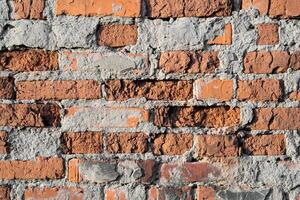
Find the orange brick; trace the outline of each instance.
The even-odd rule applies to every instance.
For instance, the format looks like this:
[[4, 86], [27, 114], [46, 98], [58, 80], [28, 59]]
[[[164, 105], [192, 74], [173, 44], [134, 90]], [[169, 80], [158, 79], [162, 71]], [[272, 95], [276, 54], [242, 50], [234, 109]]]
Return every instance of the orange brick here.
[[108, 135], [107, 140], [107, 148], [108, 152], [113, 153], [144, 153], [147, 151], [148, 147], [148, 138], [146, 134], [142, 133], [112, 133]]
[[270, 79], [262, 79], [260, 80], [242, 80], [238, 81], [237, 99], [241, 100], [260, 101], [279, 101], [283, 94], [283, 88], [282, 88], [280, 80]]
[[199, 135], [201, 136], [197, 136], [198, 142], [197, 146], [198, 152], [198, 156], [201, 157], [234, 157], [239, 155], [239, 150], [237, 137], [235, 136], [227, 135], [229, 136], [217, 135]]
[[233, 81], [231, 80], [215, 80], [207, 81], [207, 82], [203, 80], [198, 80], [196, 81], [197, 89], [197, 99], [200, 100], [213, 100], [228, 101], [232, 99], [233, 97]]
[[224, 28], [224, 32], [223, 35], [215, 37], [213, 40], [208, 41], [208, 44], [211, 45], [231, 45], [232, 43], [232, 25], [230, 24], [226, 24]]
[[4, 131], [0, 131], [0, 154], [6, 154], [7, 152], [7, 141], [6, 143], [7, 137], [7, 133]]
[[166, 73], [204, 73], [202, 74], [208, 73], [212, 73], [216, 71], [219, 67], [220, 66], [220, 62], [218, 56], [218, 52], [214, 51], [207, 51], [203, 52], [199, 51], [169, 51], [165, 52], [162, 52], [160, 58], [159, 65], [162, 70]]
[[261, 108], [256, 110], [255, 114], [256, 116], [251, 127], [254, 130], [298, 130], [300, 127], [300, 108]]
[[63, 142], [65, 150], [66, 153], [71, 154], [98, 154], [102, 152], [103, 140], [102, 134], [101, 133], [91, 132], [76, 132], [78, 133], [72, 132], [68, 132], [70, 133], [64, 133], [63, 138]]
[[23, 72], [36, 71], [49, 71], [58, 70], [59, 68], [58, 60], [58, 56], [57, 52], [40, 50], [27, 50], [23, 51], [8, 51], [0, 52], [0, 70], [5, 71]]
[[268, 156], [277, 155], [281, 155], [285, 154], [286, 147], [285, 146], [285, 136], [281, 134], [276, 134], [278, 135], [254, 135], [246, 138], [243, 143], [243, 149], [244, 153], [251, 155], [270, 155]]
[[141, 0], [83, 0], [72, 0], [74, 1], [66, 0], [56, 0], [56, 15], [61, 15], [63, 14], [76, 16], [80, 15], [87, 16], [110, 16], [131, 17], [139, 17], [141, 13]]
[[17, 19], [43, 19], [43, 12], [45, 5], [45, 0], [14, 0], [14, 18]]
[[273, 23], [269, 23], [271, 24], [259, 24], [257, 25], [258, 33], [258, 37], [257, 44], [260, 45], [274, 45], [279, 43], [279, 36], [278, 29], [278, 25]]
[[33, 180], [37, 179], [42, 180], [50, 179], [50, 180], [63, 178], [64, 174], [64, 168], [63, 159], [61, 158], [55, 157], [46, 159], [40, 157], [35, 160], [17, 161], [19, 160], [1, 160], [0, 163], [0, 179], [7, 180], [21, 179], [22, 180]]
[[102, 46], [117, 47], [123, 47], [128, 45], [132, 45], [136, 44], [138, 36], [137, 26], [133, 25], [122, 25], [118, 24], [116, 25], [105, 25], [100, 27], [98, 42], [98, 44]]
[[75, 99], [96, 99], [101, 97], [101, 93], [100, 84], [93, 80], [78, 80], [74, 81], [69, 80], [65, 81], [24, 81], [16, 83], [16, 87], [17, 93], [16, 92], [17, 99], [24, 99], [28, 100], [32, 99], [37, 100], [52, 100]]
[[162, 134], [157, 136], [154, 140], [153, 147], [153, 151], [155, 155], [181, 155], [190, 150], [193, 144], [193, 135], [189, 134], [176, 134], [170, 133], [168, 134]]
[[0, 104], [0, 126], [23, 127], [56, 127], [60, 126], [60, 107], [56, 104], [47, 104]]
[[71, 187], [52, 187], [54, 188], [46, 187], [33, 187], [35, 188], [30, 187], [25, 190], [24, 196], [25, 200], [37, 200], [56, 199], [65, 199], [80, 200], [84, 200], [84, 193], [83, 189], [79, 188]]
[[106, 96], [106, 100], [116, 100], [120, 101], [127, 100], [131, 98], [145, 98], [149, 100], [188, 100], [192, 98], [193, 89], [193, 85], [192, 81], [145, 81], [141, 80], [137, 81], [125, 80], [111, 80], [105, 82]]

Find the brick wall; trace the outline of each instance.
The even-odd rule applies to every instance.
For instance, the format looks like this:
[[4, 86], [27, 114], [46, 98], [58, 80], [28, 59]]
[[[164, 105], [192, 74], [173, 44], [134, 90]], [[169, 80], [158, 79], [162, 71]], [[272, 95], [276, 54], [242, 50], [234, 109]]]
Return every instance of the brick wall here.
[[43, 200], [47, 199], [96, 200], [254, 200], [300, 200], [300, 0], [80, 0], [0, 0], [0, 200]]

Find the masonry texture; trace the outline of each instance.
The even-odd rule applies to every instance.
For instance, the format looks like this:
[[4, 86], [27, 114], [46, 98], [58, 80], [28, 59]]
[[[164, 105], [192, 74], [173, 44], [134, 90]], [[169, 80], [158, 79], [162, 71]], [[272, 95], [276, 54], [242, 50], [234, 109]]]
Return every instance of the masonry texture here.
[[0, 200], [7, 200], [300, 200], [300, 0], [0, 0]]

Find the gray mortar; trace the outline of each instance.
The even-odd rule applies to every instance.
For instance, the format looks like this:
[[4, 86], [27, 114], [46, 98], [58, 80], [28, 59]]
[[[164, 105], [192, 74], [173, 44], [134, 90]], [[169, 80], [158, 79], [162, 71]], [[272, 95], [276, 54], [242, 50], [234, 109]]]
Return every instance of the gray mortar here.
[[[235, 11], [231, 17], [202, 19], [198, 18], [186, 18], [165, 20], [133, 19], [113, 17], [70, 17], [62, 16], [58, 17], [54, 15], [54, 0], [47, 0], [44, 13], [47, 18], [47, 21], [29, 20], [12, 20], [11, 1], [0, 0], [0, 49], [9, 49], [29, 47], [60, 51], [60, 70], [68, 62], [63, 56], [62, 51], [66, 50], [79, 51], [88, 49], [111, 56], [106, 59], [93, 61], [88, 59], [80, 58], [79, 66], [83, 71], [20, 73], [15, 75], [16, 80], [43, 80], [94, 79], [100, 82], [110, 78], [179, 79], [195, 80], [201, 78], [208, 80], [214, 78], [224, 79], [229, 78], [236, 79], [276, 78], [285, 81], [285, 92], [291, 92], [299, 89], [300, 77], [300, 71], [296, 72], [291, 70], [284, 74], [264, 75], [242, 74], [243, 56], [247, 51], [264, 50], [286, 50], [292, 52], [300, 49], [300, 20], [277, 20], [259, 16], [257, 10], [242, 11], [236, 12], [241, 0], [234, 0]], [[251, 189], [255, 189], [254, 195], [264, 194], [264, 197], [256, 198], [282, 200], [286, 194], [289, 200], [293, 200], [300, 190], [299, 150], [300, 146], [299, 131], [273, 131], [274, 134], [283, 133], [287, 135], [287, 155], [275, 157], [248, 157], [240, 158], [240, 165], [224, 174], [229, 178], [222, 182], [214, 182], [218, 186], [228, 185], [231, 191], [217, 193], [219, 197], [226, 193], [229, 200], [228, 194], [241, 195], [246, 190], [240, 186], [244, 184], [250, 184]], [[149, 152], [145, 154], [114, 154], [104, 153], [96, 155], [61, 155], [59, 139], [61, 131], [78, 130], [85, 130], [94, 126], [94, 121], [88, 120], [89, 115], [84, 115], [77, 119], [87, 119], [89, 127], [84, 127], [71, 121], [63, 123], [63, 130], [49, 129], [28, 128], [21, 130], [13, 130], [7, 126], [0, 128], [9, 132], [9, 141], [12, 145], [12, 150], [6, 158], [23, 160], [32, 159], [36, 156], [49, 156], [58, 155], [63, 157], [66, 163], [71, 158], [83, 158], [101, 160], [113, 159], [117, 157], [124, 160], [154, 159], [160, 162], [179, 162], [190, 161], [195, 149], [195, 143], [192, 150], [181, 156], [155, 156]], [[158, 64], [160, 52], [168, 50], [202, 50], [200, 49], [220, 51], [221, 68], [214, 74], [197, 74], [193, 75], [181, 74], [166, 74], [158, 69]], [[97, 37], [96, 32], [98, 26], [109, 23], [138, 24], [139, 37], [137, 44], [119, 49], [120, 54], [109, 48], [97, 46], [96, 41]], [[74, 106], [97, 106], [100, 110], [104, 106], [113, 106], [138, 107], [150, 109], [156, 106], [169, 105], [224, 105], [223, 102], [210, 101], [204, 102], [198, 101], [194, 98], [187, 102], [158, 101], [152, 102], [143, 98], [119, 102], [107, 102], [103, 100], [82, 100], [78, 101], [64, 100], [59, 103], [62, 108], [66, 108]], [[158, 128], [150, 123], [143, 123], [134, 128], [97, 128], [93, 130], [102, 131], [105, 135], [110, 132], [146, 132], [149, 136], [165, 132], [203, 134], [227, 134], [237, 130], [233, 128], [212, 129], [193, 127], [195, 128]], [[104, 198], [104, 191], [112, 187], [124, 189], [129, 197], [134, 200], [146, 199], [145, 186], [124, 183], [132, 181], [133, 177], [125, 176], [123, 183], [101, 184], [79, 184], [85, 191], [85, 199], [90, 200]], [[256, 41], [258, 34], [254, 27], [256, 23], [275, 22], [280, 25], [280, 45], [270, 46], [257, 46]], [[21, 200], [26, 186], [79, 186], [66, 180], [66, 179], [51, 181], [0, 181], [1, 185], [7, 184], [12, 185], [11, 199]], [[278, 103], [244, 103], [233, 100], [224, 104], [242, 107], [241, 118], [242, 126], [249, 124], [253, 118], [253, 109], [260, 107], [299, 107], [299, 102], [286, 101]], [[233, 25], [233, 44], [229, 46], [207, 45], [207, 41], [223, 33], [224, 25], [229, 22]], [[149, 68], [137, 76], [130, 74], [132, 68], [145, 69], [139, 60], [122, 57], [126, 52], [135, 53], [146, 53], [149, 57]], [[290, 168], [278, 164], [277, 159], [289, 159], [293, 162], [298, 163], [298, 168]], [[123, 163], [118, 168], [120, 174], [123, 169], [130, 174], [132, 165]], [[263, 131], [252, 131], [251, 133], [241, 130], [240, 135], [265, 133]], [[17, 101], [1, 100], [1, 103], [34, 102], [36, 101]], [[14, 73], [0, 72], [3, 77]], [[265, 192], [270, 190], [270, 196], [266, 197]], [[159, 180], [155, 184], [160, 185]], [[134, 170], [138, 170], [135, 165]]]

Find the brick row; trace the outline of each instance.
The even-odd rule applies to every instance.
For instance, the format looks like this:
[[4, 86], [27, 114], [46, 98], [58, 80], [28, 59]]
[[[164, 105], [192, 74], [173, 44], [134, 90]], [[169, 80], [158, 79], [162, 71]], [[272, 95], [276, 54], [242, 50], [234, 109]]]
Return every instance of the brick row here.
[[[149, 138], [145, 133], [109, 133], [105, 138], [101, 132], [68, 132], [63, 134], [62, 146], [66, 154], [99, 154], [106, 151], [112, 154], [119, 153], [138, 153], [142, 154], [151, 151], [155, 155], [168, 155], [172, 156], [177, 155], [182, 155], [191, 150], [194, 142], [197, 150], [196, 157], [235, 157], [243, 154], [252, 155], [281, 155], [285, 154], [285, 138], [283, 134], [273, 135], [259, 135], [247, 136], [244, 138], [240, 138], [234, 135], [223, 136], [217, 135], [206, 135], [194, 136], [191, 134], [174, 134], [176, 133], [160, 134]], [[103, 149], [103, 144], [106, 143], [106, 150]], [[152, 144], [150, 150], [148, 147], [150, 142]]]
[[[206, 0], [200, 2], [196, 1], [182, 0], [176, 1], [175, 3], [170, 0], [147, 0], [147, 13], [146, 15], [152, 18], [189, 17], [208, 17], [221, 16], [225, 17], [231, 15], [232, 9], [231, 0], [216, 0], [210, 1]], [[122, 0], [89, 0], [83, 1], [77, 0], [71, 2], [67, 0], [58, 0], [55, 5], [56, 11], [56, 15], [64, 15], [62, 14], [77, 16], [110, 16], [133, 17], [141, 17], [142, 13], [142, 0], [132, 0], [128, 1]], [[262, 2], [255, 0], [242, 0], [242, 9], [247, 9], [254, 8], [258, 9], [261, 15], [267, 15], [273, 18], [298, 18], [300, 15], [300, 11], [298, 2], [294, 0], [267, 0]], [[28, 0], [22, 1], [14, 1], [14, 19], [44, 19], [43, 12], [45, 5], [45, 0], [36, 0], [32, 1]]]

